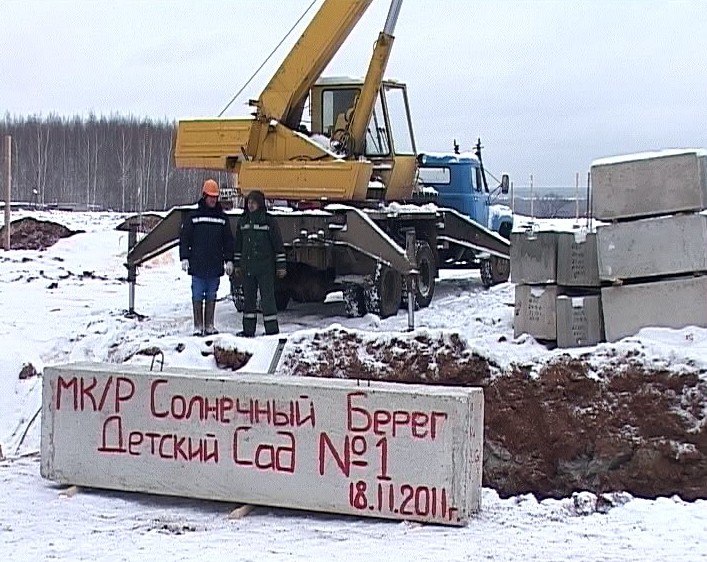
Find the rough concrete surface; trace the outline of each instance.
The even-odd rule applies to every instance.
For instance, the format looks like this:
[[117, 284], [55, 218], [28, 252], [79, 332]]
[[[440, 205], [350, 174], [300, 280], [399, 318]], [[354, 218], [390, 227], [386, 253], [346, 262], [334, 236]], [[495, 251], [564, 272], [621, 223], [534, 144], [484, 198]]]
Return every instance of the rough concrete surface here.
[[707, 208], [707, 157], [700, 151], [686, 151], [679, 153], [665, 151], [656, 153], [652, 158], [641, 155], [629, 155], [616, 159], [604, 159], [594, 162], [591, 166], [593, 215], [600, 220], [610, 220], [662, 215], [676, 212], [693, 211]]
[[627, 336], [636, 335], [642, 328], [653, 327], [683, 328], [690, 325], [707, 327], [707, 275], [693, 277], [683, 277], [644, 283], [606, 287], [601, 289], [601, 297], [605, 331], [607, 341], [612, 342]]
[[387, 518], [462, 525], [481, 507], [483, 392], [478, 388], [397, 385], [375, 382], [361, 386], [352, 381], [243, 374], [220, 378], [201, 370], [173, 368], [158, 372], [139, 367], [86, 362], [47, 367], [44, 374], [41, 444], [41, 474], [46, 478], [64, 484]]

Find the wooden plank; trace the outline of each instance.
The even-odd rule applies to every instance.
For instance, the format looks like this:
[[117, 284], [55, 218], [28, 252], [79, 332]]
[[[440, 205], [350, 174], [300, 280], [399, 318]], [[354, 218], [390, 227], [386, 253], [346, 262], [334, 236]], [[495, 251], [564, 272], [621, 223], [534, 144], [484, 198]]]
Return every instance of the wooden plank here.
[[79, 492], [79, 487], [75, 485], [72, 485], [67, 488], [60, 493], [60, 496], [65, 497], [71, 498]]
[[232, 520], [236, 520], [241, 519], [249, 514], [254, 508], [254, 506], [250, 504], [244, 504], [236, 508], [231, 511], [228, 516], [228, 519]]

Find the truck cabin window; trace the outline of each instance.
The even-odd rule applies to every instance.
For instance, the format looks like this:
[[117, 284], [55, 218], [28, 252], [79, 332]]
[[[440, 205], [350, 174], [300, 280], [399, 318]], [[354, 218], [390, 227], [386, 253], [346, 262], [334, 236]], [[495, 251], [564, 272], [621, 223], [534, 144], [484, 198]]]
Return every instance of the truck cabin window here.
[[340, 89], [324, 90], [322, 94], [322, 130], [330, 139], [337, 128], [345, 129], [347, 114], [351, 108], [352, 110], [356, 97], [360, 91], [356, 88]]
[[446, 167], [426, 167], [422, 168], [419, 168], [419, 180], [425, 185], [445, 185], [450, 183], [450, 170]]
[[474, 189], [479, 192], [481, 192], [483, 188], [483, 181], [482, 172], [480, 167], [476, 167], [476, 186], [473, 185], [474, 183], [473, 178], [472, 176], [472, 189]]
[[365, 155], [373, 157], [390, 155], [390, 139], [380, 94], [376, 99], [376, 103], [367, 128], [366, 136]]
[[415, 150], [405, 91], [402, 87], [384, 85], [383, 90], [385, 97], [385, 102], [387, 107], [394, 152], [397, 155], [415, 155]]

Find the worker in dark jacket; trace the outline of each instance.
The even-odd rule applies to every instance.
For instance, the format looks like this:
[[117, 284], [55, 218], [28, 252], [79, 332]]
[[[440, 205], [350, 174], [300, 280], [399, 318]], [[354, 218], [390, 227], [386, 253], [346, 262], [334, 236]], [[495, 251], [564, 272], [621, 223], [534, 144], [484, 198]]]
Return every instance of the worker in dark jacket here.
[[243, 331], [238, 335], [254, 337], [257, 321], [256, 304], [258, 288], [260, 292], [265, 334], [275, 334], [279, 333], [275, 295], [275, 276], [282, 279], [286, 274], [286, 261], [281, 234], [277, 221], [267, 213], [264, 194], [259, 191], [251, 191], [246, 198], [244, 213], [238, 221], [235, 238], [235, 251], [234, 258], [236, 274], [242, 277], [244, 296]]
[[209, 335], [219, 333], [214, 326], [215, 303], [221, 276], [225, 273], [230, 276], [233, 272], [233, 237], [228, 218], [218, 200], [219, 194], [218, 184], [212, 179], [208, 179], [203, 183], [202, 195], [195, 209], [188, 212], [183, 221], [180, 236], [180, 257], [182, 268], [192, 276], [192, 295], [194, 326], [194, 335]]

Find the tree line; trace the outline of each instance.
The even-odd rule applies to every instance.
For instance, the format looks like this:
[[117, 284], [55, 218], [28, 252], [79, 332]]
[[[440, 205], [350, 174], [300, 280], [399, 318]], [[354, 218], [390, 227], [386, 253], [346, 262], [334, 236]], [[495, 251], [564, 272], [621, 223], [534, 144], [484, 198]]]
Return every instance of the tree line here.
[[[201, 184], [206, 177], [214, 177], [222, 185], [228, 181], [226, 173], [174, 168], [173, 156], [176, 122], [116, 115], [98, 117], [92, 114], [87, 117], [35, 116], [11, 116], [7, 114], [0, 122], [0, 136], [12, 135], [12, 201], [27, 202], [41, 206], [70, 206], [77, 209], [107, 209], [126, 212], [169, 209], [173, 206], [192, 202], [198, 197]], [[4, 140], [0, 160], [4, 169]]]

